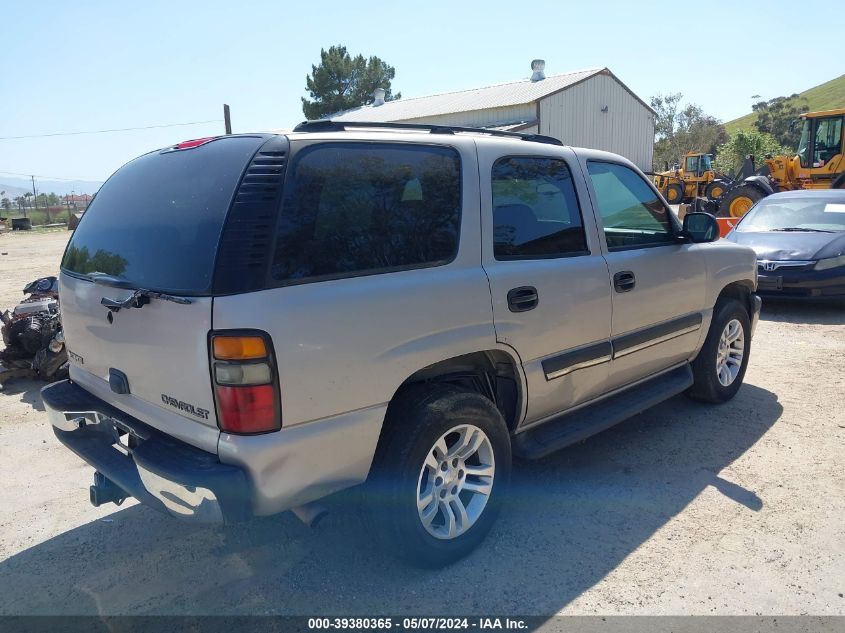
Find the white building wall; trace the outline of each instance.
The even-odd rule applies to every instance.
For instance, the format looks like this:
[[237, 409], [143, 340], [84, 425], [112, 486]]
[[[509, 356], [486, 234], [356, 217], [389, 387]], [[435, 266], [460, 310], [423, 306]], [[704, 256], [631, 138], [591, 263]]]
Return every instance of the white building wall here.
[[[540, 102], [539, 133], [557, 138], [567, 145], [611, 151], [627, 158], [645, 171], [651, 171], [654, 139], [654, 122], [652, 113], [611, 76], [599, 74], [557, 93], [544, 98]], [[609, 111], [601, 112], [606, 105]]]

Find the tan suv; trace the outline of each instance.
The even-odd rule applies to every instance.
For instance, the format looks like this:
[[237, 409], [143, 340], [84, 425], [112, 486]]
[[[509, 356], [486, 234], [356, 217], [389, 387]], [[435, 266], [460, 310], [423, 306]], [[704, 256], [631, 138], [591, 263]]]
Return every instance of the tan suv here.
[[149, 153], [122, 167], [103, 185], [68, 245], [61, 267], [61, 304], [71, 379], [45, 387], [42, 395], [59, 440], [96, 469], [90, 500], [96, 505], [131, 497], [177, 517], [208, 522], [235, 521], [292, 509], [305, 518], [315, 516], [315, 499], [365, 481], [374, 526], [393, 549], [420, 565], [443, 565], [469, 552], [482, 540], [496, 517], [511, 470], [512, 454], [541, 458], [681, 392], [709, 402], [724, 402], [738, 391], [748, 362], [751, 336], [759, 311], [754, 251], [719, 239], [714, 218], [690, 213], [681, 226], [648, 179], [630, 161], [610, 153], [565, 147], [553, 138], [458, 128], [321, 122], [303, 124], [291, 135], [239, 135], [191, 141]]

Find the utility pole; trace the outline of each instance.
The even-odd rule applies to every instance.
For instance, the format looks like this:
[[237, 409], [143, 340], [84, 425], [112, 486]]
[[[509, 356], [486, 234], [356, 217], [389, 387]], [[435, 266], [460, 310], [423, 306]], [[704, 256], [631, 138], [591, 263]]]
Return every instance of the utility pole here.
[[224, 119], [225, 129], [225, 135], [231, 135], [232, 133], [230, 114], [230, 109], [228, 104], [223, 104]]
[[[31, 175], [33, 194], [33, 195], [36, 211], [38, 208], [37, 201], [36, 186], [35, 188], [34, 174], [32, 177]], [[24, 214], [25, 216], [26, 218], [26, 214]]]

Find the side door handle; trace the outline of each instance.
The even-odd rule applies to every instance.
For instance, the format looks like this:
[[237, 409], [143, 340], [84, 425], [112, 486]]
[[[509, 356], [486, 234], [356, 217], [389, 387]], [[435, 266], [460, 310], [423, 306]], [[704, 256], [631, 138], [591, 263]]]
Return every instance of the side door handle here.
[[622, 293], [631, 291], [635, 286], [636, 282], [634, 273], [631, 271], [621, 271], [614, 274], [613, 278], [614, 288], [616, 292]]
[[532, 286], [522, 286], [510, 290], [507, 294], [508, 309], [512, 312], [523, 312], [531, 310], [537, 307], [539, 300], [537, 289]]

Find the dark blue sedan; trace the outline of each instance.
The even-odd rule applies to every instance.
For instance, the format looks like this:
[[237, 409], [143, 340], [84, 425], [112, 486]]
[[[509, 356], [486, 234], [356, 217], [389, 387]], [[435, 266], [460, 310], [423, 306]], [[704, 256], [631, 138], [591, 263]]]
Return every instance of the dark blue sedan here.
[[756, 252], [758, 267], [758, 294], [772, 297], [815, 299], [845, 299], [845, 190], [838, 190], [782, 192], [767, 197], [759, 201], [726, 237], [730, 241], [749, 246]]

